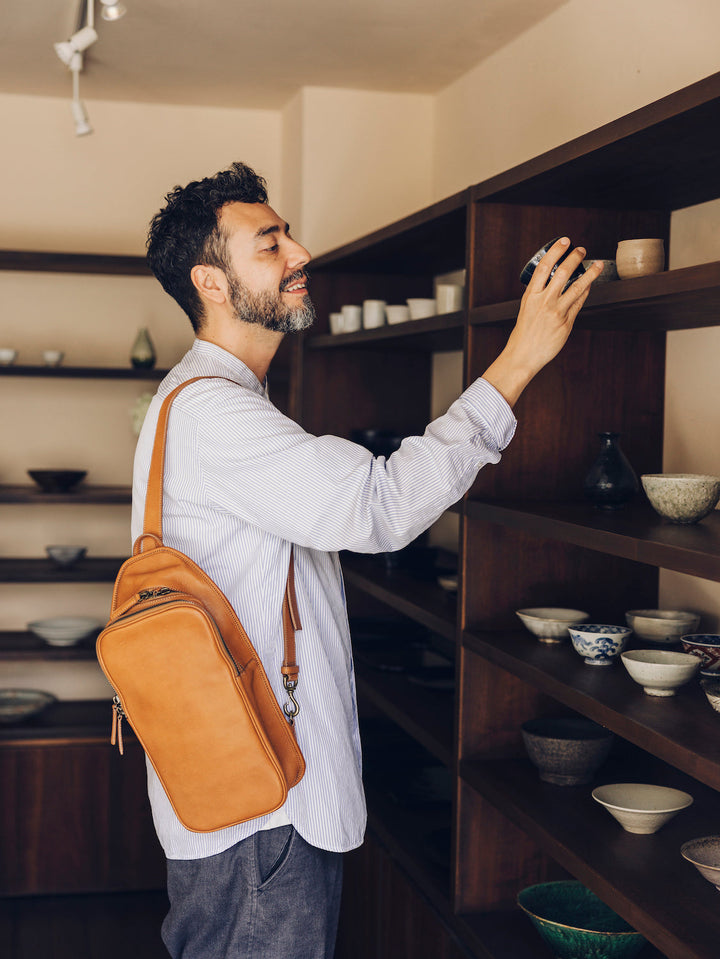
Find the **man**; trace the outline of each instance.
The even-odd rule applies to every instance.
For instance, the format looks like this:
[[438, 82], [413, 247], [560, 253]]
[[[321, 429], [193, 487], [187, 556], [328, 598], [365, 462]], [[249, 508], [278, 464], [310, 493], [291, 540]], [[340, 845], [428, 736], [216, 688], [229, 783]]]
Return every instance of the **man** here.
[[164, 543], [185, 553], [208, 573], [230, 600], [258, 652], [279, 702], [284, 701], [280, 669], [283, 650], [281, 608], [291, 544], [294, 548], [296, 591], [302, 628], [297, 643], [300, 714], [294, 728], [308, 768], [280, 811], [243, 824], [203, 835], [190, 832], [179, 823], [152, 768], [148, 766], [149, 792], [157, 831], [167, 857], [170, 911], [163, 925], [163, 938], [172, 956], [184, 959], [329, 959], [333, 953], [341, 884], [341, 854], [362, 843], [365, 819], [351, 649], [338, 551], [383, 552], [406, 546], [464, 494], [484, 464], [497, 462], [516, 428], [511, 408], [534, 375], [561, 350], [600, 266], [596, 265], [562, 293], [568, 278], [586, 254], [581, 248], [570, 252], [548, 283], [551, 269], [570, 244], [566, 238], [557, 242], [537, 267], [505, 349], [485, 373], [420, 437], [409, 439], [387, 461], [342, 438], [311, 436], [272, 406], [264, 386], [268, 367], [284, 335], [306, 329], [315, 317], [308, 292], [308, 252], [291, 237], [287, 224], [268, 206], [264, 180], [238, 162], [215, 176], [172, 191], [149, 228], [148, 259], [155, 275], [188, 314], [197, 336], [192, 348], [163, 381], [150, 408], [137, 447], [133, 493], [133, 539], [140, 534], [151, 449], [160, 402], [177, 384], [196, 376], [217, 376], [186, 387], [174, 402], [169, 422], [164, 492]]

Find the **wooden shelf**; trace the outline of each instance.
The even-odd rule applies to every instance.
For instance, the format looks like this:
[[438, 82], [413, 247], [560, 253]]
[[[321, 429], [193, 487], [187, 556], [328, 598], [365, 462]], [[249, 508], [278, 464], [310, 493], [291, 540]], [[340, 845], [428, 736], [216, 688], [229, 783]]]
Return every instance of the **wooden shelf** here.
[[694, 526], [677, 525], [662, 519], [649, 506], [639, 505], [616, 511], [595, 510], [586, 503], [566, 504], [538, 503], [501, 503], [470, 500], [466, 504], [467, 517], [523, 530], [532, 535], [567, 543], [643, 563], [713, 580], [720, 580], [720, 512], [715, 512]]
[[31, 632], [27, 631], [0, 631], [0, 660], [26, 660], [31, 659], [54, 660], [96, 660], [95, 635], [73, 646], [65, 647], [59, 647], [48, 644]]
[[312, 350], [340, 349], [351, 347], [375, 348], [386, 350], [418, 351], [427, 352], [444, 352], [463, 349], [465, 314], [461, 311], [387, 326], [372, 330], [362, 330], [354, 333], [326, 334], [307, 338], [306, 347]]
[[9, 504], [30, 504], [34, 505], [55, 504], [131, 504], [131, 486], [104, 486], [80, 485], [73, 490], [65, 493], [50, 493], [44, 492], [34, 485], [0, 485], [0, 503]]
[[[52, 743], [109, 743], [110, 728], [112, 715], [111, 708], [112, 695], [109, 691], [107, 700], [67, 701], [58, 701], [52, 704], [38, 716], [17, 724], [0, 724], [0, 743], [4, 746]], [[128, 723], [123, 728], [123, 739], [135, 738]]]
[[42, 365], [12, 365], [8, 366], [0, 366], [0, 376], [56, 378], [105, 379], [159, 381], [170, 371], [166, 369], [141, 369], [121, 367], [109, 367], [61, 366], [53, 367]]
[[681, 687], [674, 697], [662, 698], [647, 696], [619, 662], [605, 668], [588, 666], [569, 644], [546, 647], [529, 634], [480, 632], [476, 630], [464, 632], [463, 645], [487, 660], [504, 669], [561, 703], [612, 729], [616, 734], [669, 763], [715, 789], [720, 789], [720, 740], [717, 714], [713, 712], [697, 682]]
[[77, 583], [82, 582], [113, 583], [125, 558], [91, 557], [79, 561], [69, 568], [62, 568], [50, 560], [32, 558], [0, 559], [0, 583]]
[[[662, 331], [700, 328], [717, 325], [720, 308], [720, 261], [648, 276], [611, 282], [594, 286], [578, 319], [578, 328]], [[474, 326], [506, 325], [514, 322], [520, 307], [520, 299], [474, 308], [470, 313], [470, 324]]]
[[[639, 836], [627, 833], [590, 795], [592, 787], [558, 787], [543, 782], [527, 760], [492, 760], [461, 763], [461, 777], [529, 835], [554, 858], [661, 949], [668, 959], [715, 959], [720, 928], [716, 891], [680, 856], [680, 845], [690, 838], [712, 834], [717, 829], [717, 801], [712, 792], [665, 769], [652, 772], [632, 766], [631, 781], [667, 783], [688, 790], [696, 802], [651, 836]], [[627, 781], [628, 769], [618, 772], [609, 765], [601, 770], [600, 782]]]
[[417, 578], [402, 569], [386, 571], [381, 559], [350, 554], [343, 554], [342, 562], [343, 574], [348, 583], [381, 601], [409, 618], [448, 639], [455, 639], [457, 603], [455, 594], [450, 594], [434, 582]]
[[33, 251], [0, 250], [0, 270], [31, 272], [46, 272], [140, 276], [152, 276], [144, 256], [134, 256]]
[[378, 709], [447, 766], [452, 766], [454, 754], [454, 707], [452, 695], [443, 694], [410, 683], [404, 675], [388, 673], [372, 670], [356, 662], [356, 674], [358, 695]]

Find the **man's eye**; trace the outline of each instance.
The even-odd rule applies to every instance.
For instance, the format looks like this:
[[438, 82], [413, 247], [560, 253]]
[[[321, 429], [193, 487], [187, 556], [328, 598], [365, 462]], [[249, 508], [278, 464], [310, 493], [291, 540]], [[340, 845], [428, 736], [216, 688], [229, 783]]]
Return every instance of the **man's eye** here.
[[275, 253], [277, 252], [279, 248], [278, 244], [275, 244], [270, 247], [264, 249], [263, 252], [271, 253]]

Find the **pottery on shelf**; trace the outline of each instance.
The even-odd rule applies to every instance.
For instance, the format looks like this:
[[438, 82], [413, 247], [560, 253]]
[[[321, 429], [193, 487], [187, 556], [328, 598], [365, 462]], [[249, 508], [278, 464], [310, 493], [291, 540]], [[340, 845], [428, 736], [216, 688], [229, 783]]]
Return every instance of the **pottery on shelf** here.
[[627, 625], [631, 628], [639, 639], [661, 645], [670, 645], [679, 644], [682, 636], [694, 632], [698, 627], [700, 620], [700, 615], [687, 611], [671, 610], [638, 609], [626, 611], [625, 616]]
[[688, 653], [683, 653], [670, 650], [652, 650], [646, 649], [621, 652], [621, 660], [631, 678], [641, 686], [646, 694], [661, 697], [674, 696], [677, 688], [687, 683], [694, 678], [700, 667], [699, 658]]
[[641, 476], [642, 485], [653, 509], [661, 516], [675, 523], [689, 525], [697, 523], [712, 512], [720, 499], [720, 477], [700, 474], [646, 474]]
[[611, 665], [620, 655], [624, 650], [632, 631], [629, 627], [603, 624], [581, 624], [569, 628], [572, 644], [576, 652], [583, 657], [585, 663], [594, 666], [604, 666]]
[[565, 641], [569, 638], [568, 626], [588, 621], [589, 614], [581, 610], [551, 607], [536, 607], [517, 610], [516, 614], [530, 632], [541, 642], [547, 644], [557, 644]]
[[522, 739], [529, 759], [538, 770], [541, 780], [560, 786], [582, 785], [591, 782], [596, 772], [607, 758], [614, 740], [614, 733], [586, 717], [566, 717], [545, 717], [526, 721], [521, 728]]
[[601, 442], [600, 453], [584, 479], [584, 495], [598, 508], [612, 510], [622, 508], [633, 499], [639, 490], [639, 482], [634, 470], [619, 445], [619, 432], [603, 432], [598, 434]]
[[154, 367], [156, 360], [155, 350], [147, 328], [144, 327], [139, 329], [132, 347], [130, 358], [133, 367], [140, 369], [151, 369]]
[[681, 855], [689, 862], [693, 864], [701, 875], [720, 890], [720, 836], [709, 836], [686, 841], [681, 848]]
[[619, 241], [616, 254], [616, 266], [619, 277], [623, 279], [655, 274], [663, 271], [665, 262], [664, 240], [656, 238], [647, 239], [628, 239]]
[[635, 834], [646, 835], [653, 834], [682, 810], [692, 805], [694, 800], [690, 794], [674, 788], [642, 783], [614, 783], [595, 788], [592, 792], [592, 798], [605, 808], [621, 825], [625, 831]]
[[[560, 237], [557, 237], [547, 243], [537, 251], [525, 265], [520, 275], [520, 281], [525, 287], [529, 284], [540, 261]], [[585, 266], [581, 262], [571, 275], [564, 289], [567, 289], [571, 284], [585, 274]], [[566, 258], [571, 251], [572, 247], [568, 247], [565, 253], [560, 256], [553, 267], [550, 274], [550, 279], [553, 277], [556, 271]]]
[[720, 634], [687, 634], [682, 636], [681, 643], [684, 651], [700, 659], [702, 674], [711, 678], [720, 678]]

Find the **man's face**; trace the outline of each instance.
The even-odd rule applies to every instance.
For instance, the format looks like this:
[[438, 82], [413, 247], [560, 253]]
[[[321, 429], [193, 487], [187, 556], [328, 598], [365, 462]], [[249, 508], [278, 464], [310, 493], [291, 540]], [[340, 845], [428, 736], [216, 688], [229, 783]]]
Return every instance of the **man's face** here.
[[228, 268], [226, 272], [230, 302], [238, 320], [261, 325], [265, 328], [280, 333], [296, 332], [308, 328], [314, 320], [315, 314], [307, 289], [308, 279], [305, 267], [310, 258], [309, 253], [291, 238], [288, 225], [266, 204], [231, 203], [221, 210], [220, 224], [227, 237]]

